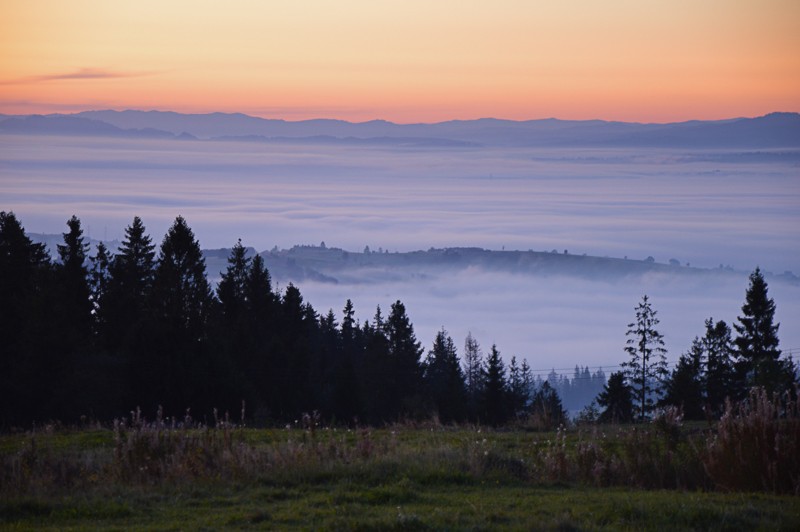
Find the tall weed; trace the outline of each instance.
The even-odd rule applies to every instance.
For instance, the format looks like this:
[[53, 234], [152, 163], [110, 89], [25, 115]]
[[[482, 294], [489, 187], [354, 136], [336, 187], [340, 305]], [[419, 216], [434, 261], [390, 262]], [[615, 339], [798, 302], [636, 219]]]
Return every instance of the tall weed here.
[[745, 491], [763, 491], [800, 495], [800, 409], [797, 398], [799, 393], [769, 396], [763, 388], [752, 389], [746, 400], [737, 404], [727, 401], [724, 413], [717, 426], [716, 431], [706, 442], [704, 465], [706, 471], [718, 488], [726, 490]]

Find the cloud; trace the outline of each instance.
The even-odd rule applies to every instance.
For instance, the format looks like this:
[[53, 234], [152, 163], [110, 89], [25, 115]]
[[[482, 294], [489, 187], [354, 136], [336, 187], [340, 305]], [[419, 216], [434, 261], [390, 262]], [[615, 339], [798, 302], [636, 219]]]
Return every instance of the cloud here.
[[124, 72], [101, 68], [79, 68], [79, 69], [69, 72], [31, 76], [9, 80], [0, 81], [0, 85], [15, 85], [67, 80], [91, 80], [114, 79], [140, 77], [155, 74], [152, 72]]

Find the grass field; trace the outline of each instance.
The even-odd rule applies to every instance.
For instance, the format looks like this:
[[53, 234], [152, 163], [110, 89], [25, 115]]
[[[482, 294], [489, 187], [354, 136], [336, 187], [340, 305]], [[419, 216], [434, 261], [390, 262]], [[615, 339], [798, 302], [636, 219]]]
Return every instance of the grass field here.
[[535, 486], [514, 482], [438, 482], [421, 485], [405, 477], [373, 485], [345, 479], [285, 486], [261, 484], [204, 483], [189, 487], [143, 487], [103, 490], [57, 496], [13, 498], [3, 501], [0, 528], [18, 530], [122, 529], [173, 530], [192, 530], [234, 528], [365, 530], [489, 530], [493, 529], [614, 530], [799, 530], [800, 510], [795, 497], [755, 494], [727, 494], [671, 491], [649, 491], [560, 486]]
[[[380, 429], [321, 428], [308, 420], [286, 428], [251, 429], [220, 421], [214, 426], [182, 426], [157, 419], [151, 422], [138, 416], [112, 427], [46, 428], [33, 432], [0, 435], [0, 529], [112, 529], [183, 530], [232, 528], [271, 529], [441, 530], [542, 529], [565, 530], [800, 530], [800, 498], [797, 491], [797, 422], [784, 419], [758, 428], [759, 434], [749, 439], [743, 425], [729, 435], [719, 426], [655, 423], [631, 426], [593, 426], [546, 432], [441, 426], [432, 424], [394, 426]], [[723, 446], [735, 434], [736, 446]]]

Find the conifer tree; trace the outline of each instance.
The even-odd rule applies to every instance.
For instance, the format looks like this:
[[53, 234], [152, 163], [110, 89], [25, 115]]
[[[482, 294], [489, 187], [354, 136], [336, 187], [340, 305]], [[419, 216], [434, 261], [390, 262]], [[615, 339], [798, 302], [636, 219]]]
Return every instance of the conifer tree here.
[[495, 345], [493, 344], [485, 363], [484, 376], [483, 403], [486, 422], [493, 425], [499, 425], [506, 421], [508, 416], [507, 405], [508, 383], [506, 377], [506, 373], [505, 366]]
[[88, 401], [88, 390], [90, 383], [84, 381], [90, 374], [97, 379], [102, 378], [96, 371], [95, 365], [89, 363], [92, 354], [93, 310], [87, 265], [87, 256], [89, 245], [85, 243], [80, 221], [75, 215], [67, 221], [68, 232], [63, 233], [63, 244], [57, 246], [59, 261], [55, 266], [53, 290], [55, 319], [51, 323], [51, 333], [57, 340], [58, 349], [50, 358], [49, 369], [59, 376], [49, 395], [56, 399], [50, 411], [51, 415], [64, 420], [77, 418], [78, 411], [94, 407]]
[[279, 303], [277, 295], [272, 291], [271, 278], [261, 255], [256, 254], [250, 262], [245, 285], [246, 317], [248, 321], [248, 333], [252, 347], [251, 356], [252, 363], [251, 378], [257, 391], [259, 401], [254, 410], [262, 418], [266, 417], [270, 409], [270, 389], [275, 377], [274, 367], [277, 356], [279, 321]]
[[359, 401], [360, 395], [360, 389], [355, 367], [362, 347], [360, 341], [359, 328], [354, 319], [354, 307], [351, 300], [347, 299], [343, 312], [343, 318], [338, 337], [340, 344], [337, 351], [338, 355], [333, 362], [332, 372], [333, 390], [333, 410], [338, 419], [349, 420], [361, 413]]
[[267, 268], [261, 255], [256, 254], [251, 260], [245, 284], [245, 297], [248, 312], [255, 321], [265, 327], [273, 315], [277, 301], [275, 294], [272, 292], [271, 277]]
[[247, 311], [247, 288], [250, 260], [246, 255], [246, 250], [239, 239], [232, 249], [228, 261], [228, 266], [225, 272], [221, 274], [221, 279], [217, 288], [217, 297], [220, 302], [223, 315], [229, 321], [239, 319], [240, 315]]
[[780, 324], [774, 324], [775, 302], [769, 297], [767, 283], [758, 267], [749, 277], [750, 284], [746, 292], [746, 299], [742, 309], [743, 316], [738, 317], [738, 324], [733, 324], [737, 334], [735, 341], [738, 359], [737, 367], [740, 379], [746, 389], [755, 385], [764, 387], [769, 391], [779, 391], [789, 387], [794, 379], [794, 369], [792, 363], [780, 359], [779, 339], [777, 335]]
[[633, 396], [632, 391], [626, 380], [625, 373], [621, 371], [611, 373], [608, 382], [604, 385], [603, 390], [597, 397], [597, 404], [605, 408], [600, 415], [599, 421], [609, 423], [627, 423], [633, 421], [634, 417], [633, 408]]
[[272, 376], [272, 404], [282, 416], [297, 415], [303, 412], [310, 412], [318, 407], [314, 400], [315, 395], [308, 378], [308, 369], [313, 360], [313, 346], [319, 333], [317, 313], [310, 304], [305, 302], [299, 289], [290, 283], [285, 290], [280, 305], [280, 315], [277, 339], [278, 344], [275, 352]]
[[482, 400], [484, 383], [483, 374], [483, 354], [480, 346], [478, 342], [473, 336], [470, 331], [465, 340], [463, 362], [463, 371], [465, 378], [465, 384], [467, 399], [467, 411], [470, 419], [477, 421]]
[[520, 414], [524, 412], [530, 400], [530, 390], [524, 373], [527, 363], [523, 361], [523, 367], [517, 364], [516, 356], [512, 356], [508, 370], [508, 384], [509, 410], [510, 414], [515, 415]]
[[59, 375], [53, 373], [48, 359], [56, 349], [49, 326], [54, 318], [49, 291], [49, 281], [51, 273], [50, 258], [43, 244], [33, 243], [27, 236], [22, 225], [13, 212], [2, 211], [0, 218], [0, 426], [8, 426], [12, 424], [26, 425], [49, 414], [45, 411], [45, 404]]
[[157, 318], [183, 329], [198, 337], [202, 336], [205, 324], [209, 314], [212, 301], [212, 294], [206, 276], [205, 262], [199, 243], [183, 217], [178, 216], [164, 238], [161, 246], [154, 278], [154, 306]]
[[538, 427], [551, 429], [556, 428], [566, 423], [567, 419], [567, 414], [563, 407], [561, 400], [556, 390], [550, 386], [549, 382], [545, 381], [541, 387], [534, 393], [531, 401], [530, 412], [533, 419]]
[[437, 334], [432, 347], [428, 354], [424, 367], [424, 378], [428, 395], [431, 399], [441, 422], [461, 421], [465, 414], [465, 392], [464, 379], [454, 342], [445, 329], [441, 329]]
[[90, 257], [89, 284], [91, 295], [92, 307], [92, 311], [94, 319], [95, 329], [98, 334], [103, 329], [104, 325], [103, 321], [104, 315], [102, 310], [110, 281], [110, 269], [113, 258], [107, 247], [103, 242], [99, 242], [96, 247], [95, 255]]
[[360, 365], [357, 369], [357, 374], [359, 378], [359, 388], [362, 394], [364, 420], [370, 423], [377, 423], [394, 420], [396, 399], [394, 387], [391, 380], [393, 373], [392, 360], [389, 353], [389, 343], [385, 330], [385, 323], [379, 305], [371, 322], [365, 322], [362, 331], [364, 350]]
[[656, 327], [659, 323], [656, 312], [650, 303], [649, 298], [645, 294], [640, 304], [636, 308], [636, 321], [628, 325], [626, 351], [631, 359], [621, 364], [624, 368], [635, 398], [634, 407], [635, 416], [641, 421], [645, 420], [654, 410], [657, 399], [663, 395], [663, 384], [668, 376], [666, 358], [666, 350], [664, 346], [663, 335], [657, 331]]
[[703, 419], [704, 415], [703, 407], [704, 403], [703, 368], [705, 364], [705, 354], [702, 342], [699, 338], [695, 338], [688, 352], [681, 355], [676, 366], [667, 380], [664, 384], [664, 396], [661, 404], [672, 405], [681, 407], [685, 418], [691, 420], [698, 420]]
[[161, 243], [150, 299], [151, 316], [147, 326], [149, 333], [146, 344], [137, 349], [135, 364], [141, 380], [150, 386], [148, 401], [161, 403], [168, 412], [182, 412], [189, 407], [202, 412], [221, 405], [212, 405], [216, 386], [220, 383], [211, 377], [221, 372], [214, 364], [208, 348], [208, 321], [212, 308], [213, 296], [206, 277], [205, 263], [199, 244], [184, 218], [178, 216]]
[[701, 340], [705, 358], [704, 389], [708, 413], [716, 417], [722, 414], [726, 397], [737, 398], [737, 393], [735, 386], [735, 378], [733, 362], [734, 350], [730, 327], [723, 321], [714, 322], [712, 318], [708, 318], [705, 322], [706, 331], [704, 336]]
[[109, 267], [110, 276], [102, 306], [98, 311], [103, 328], [101, 329], [104, 343], [113, 352], [118, 352], [128, 364], [133, 363], [133, 352], [139, 349], [135, 346], [140, 339], [140, 330], [148, 313], [148, 307], [155, 271], [155, 246], [147, 234], [141, 219], [137, 216], [133, 220], [132, 224], [125, 229], [125, 236]]
[[69, 231], [63, 234], [63, 244], [57, 246], [60, 262], [57, 266], [56, 273], [57, 280], [56, 285], [59, 295], [59, 314], [60, 336], [64, 347], [71, 351], [78, 349], [80, 344], [86, 344], [91, 333], [92, 309], [91, 293], [89, 285], [88, 272], [86, 265], [89, 246], [84, 240], [80, 221], [74, 214], [67, 222]]
[[407, 414], [422, 415], [421, 393], [422, 389], [422, 370], [420, 358], [423, 351], [419, 342], [416, 338], [413, 327], [406, 312], [405, 306], [399, 299], [391, 307], [391, 311], [384, 326], [388, 343], [388, 352], [391, 362], [392, 374], [391, 378], [384, 377], [385, 381], [397, 399], [394, 410], [396, 414], [402, 412]]

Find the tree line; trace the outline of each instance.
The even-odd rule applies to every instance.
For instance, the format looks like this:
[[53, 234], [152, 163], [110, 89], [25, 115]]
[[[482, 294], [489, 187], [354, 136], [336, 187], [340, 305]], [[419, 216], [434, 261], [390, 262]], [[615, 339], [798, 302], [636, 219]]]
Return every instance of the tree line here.
[[601, 421], [643, 421], [652, 417], [657, 410], [667, 407], [678, 407], [686, 419], [718, 419], [724, 410], [726, 401], [742, 400], [753, 387], [763, 388], [769, 393], [797, 393], [798, 368], [791, 356], [782, 358], [778, 335], [779, 324], [774, 322], [776, 305], [768, 293], [768, 286], [760, 269], [756, 268], [750, 275], [742, 312], [732, 329], [725, 321], [705, 320], [704, 335], [695, 337], [689, 350], [680, 356], [672, 372], [668, 370], [664, 337], [656, 328], [661, 321], [646, 294], [636, 308], [635, 321], [628, 325], [626, 352], [630, 358], [622, 363], [623, 371], [613, 373], [596, 402], [605, 409], [598, 416]]
[[438, 332], [430, 349], [423, 350], [401, 300], [391, 304], [387, 317], [379, 306], [371, 320], [357, 322], [352, 301], [347, 300], [341, 314], [317, 312], [293, 284], [277, 292], [261, 255], [249, 256], [240, 240], [234, 245], [216, 289], [209, 284], [201, 248], [186, 220], [178, 216], [157, 248], [139, 217], [133, 219], [118, 250], [110, 250], [101, 242], [91, 254], [77, 216], [70, 219], [55, 261], [41, 244], [30, 241], [15, 214], [0, 211], [0, 427], [25, 426], [46, 420], [77, 421], [84, 416], [105, 421], [128, 414], [132, 408], [210, 419], [214, 410], [244, 415], [260, 424], [290, 422], [314, 411], [331, 422], [377, 424], [405, 419], [438, 417], [441, 422], [475, 422], [498, 425], [521, 418], [538, 426], [556, 426], [567, 419], [559, 394], [586, 399], [596, 394], [600, 419], [623, 421], [648, 418], [658, 406], [678, 404], [693, 416], [697, 409], [718, 413], [726, 395], [741, 396], [748, 385], [761, 384], [785, 388], [794, 378], [794, 364], [781, 358], [777, 345], [777, 325], [771, 325], [774, 308], [759, 270], [754, 273], [735, 341], [725, 323], [708, 321], [706, 337], [698, 340], [669, 375], [656, 315], [646, 296], [637, 309], [637, 321], [629, 326], [631, 360], [605, 384], [605, 374], [577, 367], [572, 382], [552, 374], [543, 382], [513, 356], [506, 365], [494, 344], [486, 354], [471, 333], [466, 339], [461, 358], [446, 329]]
[[102, 421], [125, 415], [134, 407], [153, 412], [160, 407], [171, 416], [209, 417], [215, 408], [237, 414], [246, 408], [247, 417], [260, 423], [287, 422], [314, 411], [335, 422], [376, 424], [406, 418], [438, 416], [442, 422], [468, 421], [501, 424], [538, 406], [562, 421], [565, 416], [556, 392], [547, 385], [536, 391], [529, 366], [512, 358], [507, 368], [495, 345], [486, 356], [471, 334], [466, 340], [463, 365], [452, 338], [442, 329], [427, 352], [421, 347], [402, 301], [392, 303], [387, 317], [378, 306], [372, 319], [362, 323], [355, 320], [352, 301], [346, 302], [339, 322], [333, 311], [318, 314], [294, 284], [276, 292], [261, 255], [249, 256], [240, 240], [231, 250], [226, 271], [215, 289], [209, 284], [200, 245], [184, 218], [177, 217], [157, 249], [139, 216], [133, 219], [118, 250], [111, 251], [101, 242], [91, 254], [77, 216], [70, 219], [53, 261], [42, 244], [31, 242], [14, 213], [1, 212], [0, 221], [0, 335], [3, 339], [0, 373], [0, 426], [23, 426], [47, 420], [76, 421], [85, 416]]

